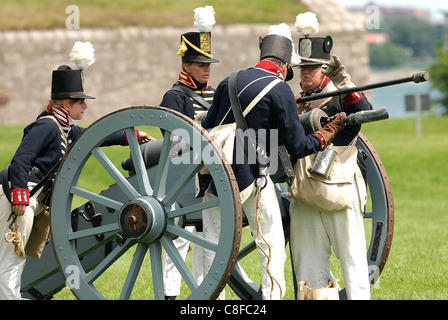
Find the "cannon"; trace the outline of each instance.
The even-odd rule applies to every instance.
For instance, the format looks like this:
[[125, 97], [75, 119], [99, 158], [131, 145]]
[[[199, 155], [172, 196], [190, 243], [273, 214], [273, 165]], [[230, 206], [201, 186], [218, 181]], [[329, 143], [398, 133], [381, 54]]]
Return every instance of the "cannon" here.
[[[163, 254], [170, 257], [186, 285], [186, 300], [215, 299], [227, 284], [243, 299], [261, 299], [260, 285], [244, 269], [244, 261], [256, 247], [254, 241], [240, 247], [241, 235], [246, 224], [235, 177], [229, 164], [207, 132], [199, 125], [184, 115], [162, 107], [135, 106], [122, 109], [105, 116], [88, 127], [64, 158], [57, 175], [51, 201], [51, 242], [47, 243], [40, 260], [29, 258], [22, 276], [23, 297], [31, 299], [49, 299], [67, 285], [78, 299], [131, 299], [136, 290], [144, 290], [146, 299], [164, 300], [162, 268]], [[370, 203], [364, 217], [370, 224], [370, 242], [366, 252], [366, 257], [371, 268], [371, 285], [375, 284], [385, 265], [391, 246], [393, 233], [394, 213], [392, 193], [384, 166], [370, 142], [360, 133], [360, 147], [366, 155]], [[185, 238], [193, 244], [214, 251], [215, 255], [211, 268], [202, 281], [197, 282], [193, 275], [191, 263], [181, 258], [173, 243], [177, 237]], [[218, 205], [221, 210], [221, 231], [218, 243], [211, 242], [200, 235], [189, 231], [186, 226], [202, 227], [201, 211]], [[163, 140], [157, 140], [158, 158], [148, 165], [145, 161], [142, 149], [135, 136], [135, 130], [143, 127], [157, 127], [163, 131]], [[196, 197], [195, 176], [205, 165], [215, 181], [218, 199], [207, 201]], [[99, 146], [107, 137], [120, 130], [125, 130], [129, 145], [123, 148], [127, 154], [116, 160]], [[289, 202], [287, 184], [276, 183], [286, 239], [289, 233]], [[107, 177], [108, 185], [82, 184], [83, 169], [93, 163], [100, 166], [98, 173]], [[112, 274], [119, 285], [111, 289], [108, 283], [102, 282], [102, 278]], [[125, 271], [117, 271], [116, 267], [121, 259], [129, 259], [129, 265]], [[132, 173], [120, 168], [124, 158], [128, 158], [132, 165]], [[183, 141], [182, 152], [172, 147]], [[140, 280], [139, 273], [148, 273], [144, 280]], [[340, 297], [344, 296], [344, 288], [340, 288]], [[99, 179], [88, 177], [94, 182]], [[149, 260], [145, 258], [149, 252]]]

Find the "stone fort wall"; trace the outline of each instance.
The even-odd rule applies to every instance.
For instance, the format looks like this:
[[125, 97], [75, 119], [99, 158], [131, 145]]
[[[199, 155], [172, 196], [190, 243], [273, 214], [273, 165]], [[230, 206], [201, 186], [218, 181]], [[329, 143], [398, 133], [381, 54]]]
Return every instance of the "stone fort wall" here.
[[[183, 28], [151, 28], [126, 27], [115, 29], [88, 29], [70, 30], [66, 29], [29, 31], [10, 31], [0, 32], [0, 124], [26, 124], [34, 120], [47, 104], [50, 97], [52, 71], [62, 64], [70, 64], [69, 53], [75, 41], [90, 41], [94, 45], [96, 62], [85, 73], [85, 91], [98, 99], [88, 101], [89, 108], [81, 124], [88, 124], [109, 113], [128, 106], [159, 104], [165, 91], [175, 82], [181, 65], [180, 59], [176, 54], [179, 47], [180, 35], [185, 32], [195, 31], [193, 27]], [[364, 40], [365, 29], [363, 23], [352, 16], [334, 1], [326, 0], [304, 1], [310, 10], [318, 14], [320, 25], [319, 36], [331, 35], [334, 40], [333, 53], [340, 56], [356, 84], [360, 85], [368, 83], [369, 63], [367, 46]], [[215, 25], [212, 31], [212, 54], [222, 62], [212, 65], [211, 85], [215, 87], [232, 72], [254, 66], [258, 61], [259, 55], [258, 38], [267, 34], [269, 25], [233, 25], [225, 26]], [[294, 93], [299, 92], [299, 82], [297, 76], [289, 83]], [[291, 20], [290, 24], [296, 49], [300, 35], [295, 29]], [[325, 12], [329, 6], [331, 2], [331, 14]]]

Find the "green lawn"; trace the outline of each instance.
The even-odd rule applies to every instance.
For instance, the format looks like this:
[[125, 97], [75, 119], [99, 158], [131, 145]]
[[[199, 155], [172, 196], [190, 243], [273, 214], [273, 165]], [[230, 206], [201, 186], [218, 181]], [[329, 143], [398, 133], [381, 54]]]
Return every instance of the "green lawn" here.
[[393, 191], [395, 212], [395, 231], [390, 255], [380, 280], [380, 288], [373, 291], [373, 299], [448, 299], [448, 280], [446, 276], [448, 269], [448, 233], [446, 229], [448, 222], [448, 186], [446, 179], [448, 172], [448, 117], [426, 117], [422, 121], [423, 133], [419, 139], [416, 135], [415, 119], [392, 120], [365, 125], [363, 131], [374, 145], [386, 167]]
[[211, 4], [216, 11], [215, 19], [219, 25], [246, 23], [257, 23], [276, 24], [284, 22], [294, 23], [296, 15], [307, 10], [299, 1], [287, 0], [185, 0], [180, 3], [178, 0], [116, 0], [112, 1], [106, 0], [55, 1], [49, 0], [34, 1], [30, 0], [0, 0], [0, 11], [2, 18], [0, 22], [0, 30], [21, 30], [36, 29], [65, 28], [67, 19], [73, 23], [71, 15], [73, 11], [66, 12], [67, 6], [76, 5], [79, 9], [79, 18], [80, 28], [109, 28], [125, 26], [165, 27], [194, 26], [193, 9]]
[[[415, 132], [415, 120], [411, 118], [405, 119], [393, 119], [364, 125], [363, 132], [375, 147], [387, 171], [393, 193], [395, 213], [395, 226], [391, 252], [379, 281], [372, 291], [372, 298], [378, 300], [393, 300], [416, 299], [429, 300], [448, 299], [448, 246], [448, 233], [446, 229], [448, 222], [448, 186], [445, 180], [448, 173], [448, 117], [431, 117], [423, 118], [423, 136], [418, 138]], [[6, 166], [21, 138], [22, 126], [0, 126], [0, 168]], [[112, 297], [119, 287], [114, 287], [116, 281], [112, 281], [121, 275], [125, 275], [132, 252], [129, 252], [114, 268], [102, 285], [107, 285]], [[138, 288], [132, 298], [143, 299], [148, 298], [147, 284], [150, 279], [149, 267], [137, 279]], [[256, 280], [259, 276], [259, 259], [256, 252], [249, 258], [244, 270]], [[289, 300], [294, 299], [289, 254], [285, 270], [287, 278], [287, 290], [285, 299]], [[119, 162], [125, 156], [119, 146], [109, 149], [111, 159], [117, 157]], [[54, 297], [61, 300], [74, 298], [69, 290], [65, 289]], [[342, 279], [337, 261], [333, 258], [334, 273], [337, 278]], [[242, 242], [247, 243], [252, 239], [246, 227]], [[239, 299], [229, 287], [226, 299]], [[92, 178], [100, 184], [101, 174]], [[92, 175], [97, 171], [92, 167]]]

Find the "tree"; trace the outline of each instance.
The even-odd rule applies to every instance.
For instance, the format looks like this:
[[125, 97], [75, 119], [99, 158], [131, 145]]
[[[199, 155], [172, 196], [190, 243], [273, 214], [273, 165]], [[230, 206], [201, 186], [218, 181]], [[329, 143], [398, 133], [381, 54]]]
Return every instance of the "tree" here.
[[[445, 114], [448, 114], [448, 37], [444, 37], [446, 38], [436, 46], [434, 50], [436, 57], [436, 61], [429, 67], [429, 71], [431, 79], [431, 86], [437, 89], [442, 93], [443, 97], [439, 101], [445, 109]], [[448, 20], [448, 11], [445, 15], [445, 20]]]
[[398, 45], [391, 43], [386, 43], [382, 44], [369, 44], [370, 65], [375, 68], [384, 69], [398, 67], [407, 61], [406, 49]]
[[440, 33], [437, 26], [419, 19], [409, 18], [402, 19], [394, 20], [386, 23], [385, 28], [390, 37], [390, 42], [412, 50], [412, 57], [429, 58], [435, 57], [432, 48], [441, 40], [439, 37]]
[[431, 79], [431, 86], [438, 89], [444, 97], [440, 99], [440, 103], [442, 104], [445, 109], [445, 114], [448, 114], [448, 39], [445, 39], [445, 41], [438, 45], [435, 49], [435, 53], [437, 58], [436, 62], [429, 67], [429, 71]]

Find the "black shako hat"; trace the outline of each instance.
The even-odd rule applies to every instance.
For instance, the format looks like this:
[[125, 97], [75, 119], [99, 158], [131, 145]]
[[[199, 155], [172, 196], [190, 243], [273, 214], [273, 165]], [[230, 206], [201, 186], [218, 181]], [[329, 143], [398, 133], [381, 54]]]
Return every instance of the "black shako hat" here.
[[189, 62], [212, 63], [216, 63], [221, 61], [213, 58], [211, 51], [211, 32], [189, 32], [181, 35], [181, 44], [177, 54], [182, 57], [182, 62]]
[[333, 40], [331, 36], [324, 37], [307, 37], [299, 39], [298, 49], [298, 53], [301, 59], [301, 63], [296, 66], [302, 66], [321, 65], [331, 60], [331, 50], [333, 46]]
[[82, 70], [72, 70], [69, 66], [65, 65], [60, 65], [57, 70], [53, 70], [52, 76], [51, 100], [62, 99], [96, 99], [93, 97], [89, 96], [84, 93], [83, 84], [83, 75]]
[[280, 35], [274, 34], [270, 34], [272, 35], [268, 35], [261, 39], [260, 44], [260, 61], [268, 57], [273, 57], [278, 59], [285, 63], [289, 64], [291, 60], [292, 46], [292, 41], [286, 37]]
[[287, 75], [285, 81], [291, 80], [294, 76], [293, 70], [290, 65], [291, 60], [292, 48], [292, 41], [286, 37], [281, 35], [275, 34], [271, 34], [259, 39], [260, 45], [260, 60], [270, 57], [276, 58], [282, 61], [283, 63], [288, 64], [288, 70]]

